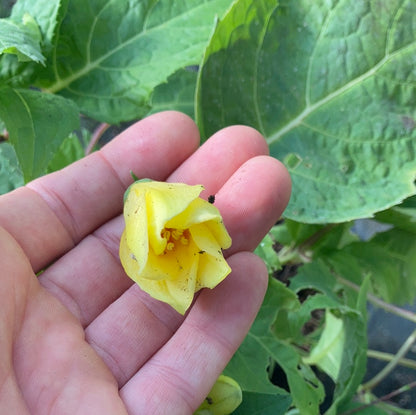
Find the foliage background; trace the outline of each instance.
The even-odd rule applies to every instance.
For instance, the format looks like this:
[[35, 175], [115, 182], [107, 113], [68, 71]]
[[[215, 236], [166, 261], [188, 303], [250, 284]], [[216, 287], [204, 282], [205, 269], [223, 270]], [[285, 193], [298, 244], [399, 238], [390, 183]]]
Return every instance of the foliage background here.
[[[416, 129], [415, 96], [416, 2], [412, 0], [184, 0], [178, 3], [166, 0], [18, 0], [12, 9], [12, 1], [0, 2], [0, 132], [0, 193], [5, 193], [47, 172], [56, 170], [92, 151], [103, 133], [163, 109], [178, 109], [195, 117], [204, 139], [226, 125], [240, 123], [254, 126], [264, 134], [272, 155], [286, 163], [293, 180], [293, 195], [282, 222], [275, 226], [256, 251], [268, 264], [271, 278], [264, 304], [247, 338], [225, 371], [241, 384], [245, 397], [236, 414], [277, 414], [360, 413], [364, 414], [413, 413], [416, 362], [411, 350], [416, 334], [416, 316], [411, 308], [416, 294], [416, 252], [415, 141]], [[400, 318], [402, 343], [388, 354], [369, 348], [368, 302]], [[375, 394], [380, 383], [391, 377], [393, 368], [400, 366], [408, 367], [407, 380], [397, 386], [401, 402], [390, 389], [381, 401]], [[368, 357], [385, 363], [377, 374], [365, 374]], [[364, 235], [358, 231], [364, 219], [368, 229], [368, 217], [376, 224], [376, 233]], [[98, 129], [91, 134], [91, 122]]]

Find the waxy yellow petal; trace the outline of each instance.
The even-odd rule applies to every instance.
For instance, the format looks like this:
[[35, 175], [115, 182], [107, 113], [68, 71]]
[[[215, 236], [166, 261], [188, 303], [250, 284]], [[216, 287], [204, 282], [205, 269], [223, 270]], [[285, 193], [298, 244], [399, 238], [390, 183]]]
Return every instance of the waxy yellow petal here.
[[198, 270], [198, 289], [202, 287], [213, 288], [221, 282], [231, 271], [230, 267], [224, 258], [219, 244], [210, 230], [209, 225], [202, 223], [191, 227], [190, 230], [193, 240], [198, 247], [201, 254], [200, 261], [200, 266]]
[[125, 242], [125, 251], [128, 246], [129, 252], [127, 256], [134, 257], [138, 267], [139, 274], [145, 266], [149, 248], [148, 243], [148, 225], [145, 198], [145, 194], [134, 189], [130, 189], [129, 194], [124, 206], [125, 231], [124, 232]]

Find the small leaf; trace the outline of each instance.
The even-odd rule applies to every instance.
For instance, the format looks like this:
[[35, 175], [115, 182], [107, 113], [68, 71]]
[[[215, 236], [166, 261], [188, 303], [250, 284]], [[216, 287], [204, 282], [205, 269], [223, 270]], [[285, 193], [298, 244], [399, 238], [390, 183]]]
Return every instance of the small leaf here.
[[18, 0], [14, 6], [11, 13], [10, 18], [15, 21], [19, 21], [27, 14], [33, 15], [35, 19], [41, 34], [41, 41], [44, 52], [48, 53], [52, 50], [55, 40], [57, 26], [59, 25], [65, 13], [69, 0]]
[[70, 134], [62, 143], [53, 157], [50, 161], [47, 168], [47, 173], [59, 170], [80, 159], [85, 156], [85, 152], [83, 147], [78, 137], [74, 134]]
[[51, 75], [48, 75], [53, 57], [52, 53], [57, 41], [57, 30], [66, 12], [67, 4], [69, 0], [18, 0], [14, 6], [10, 18], [13, 22], [21, 22], [25, 14], [33, 15], [38, 27], [37, 39], [40, 43], [41, 50], [47, 61], [46, 68], [34, 62], [20, 62], [11, 55], [4, 55], [0, 57], [0, 80], [10, 86], [17, 87], [28, 87], [34, 84], [37, 77], [44, 78]]
[[4, 87], [0, 91], [0, 118], [4, 121], [10, 136], [10, 142], [14, 148], [24, 176], [25, 183], [45, 173], [47, 166], [62, 142], [70, 132], [78, 127], [79, 123], [78, 110], [72, 102], [61, 97], [30, 90], [20, 90]]
[[301, 312], [304, 316], [306, 310], [326, 309], [326, 319], [324, 328], [317, 343], [313, 349], [309, 358], [304, 358], [303, 362], [309, 364], [315, 364], [331, 376], [335, 383], [335, 387], [332, 405], [326, 414], [335, 415], [337, 407], [350, 399], [357, 389], [365, 373], [366, 363], [367, 338], [366, 333], [366, 295], [368, 288], [368, 279], [364, 281], [359, 294], [354, 296], [348, 295], [348, 289], [337, 282], [327, 265], [321, 260], [317, 260], [300, 268], [299, 273], [291, 281], [291, 288], [299, 291], [306, 288], [318, 291], [324, 295], [319, 294], [311, 295], [302, 305]]
[[40, 43], [41, 36], [37, 25], [34, 19], [28, 14], [24, 14], [22, 23], [16, 22], [10, 19], [0, 19], [0, 54], [5, 53], [16, 55], [19, 61], [33, 61], [44, 64], [45, 62], [45, 58], [41, 52]]
[[308, 357], [304, 359], [304, 363], [318, 366], [325, 372], [335, 381], [336, 381], [340, 372], [342, 363], [342, 355], [344, 351], [346, 339], [345, 325], [343, 319], [335, 316], [328, 310], [325, 316], [325, 326], [318, 343], [313, 349]]
[[266, 265], [268, 269], [269, 274], [270, 274], [282, 268], [278, 257], [276, 252], [274, 248], [275, 242], [268, 233], [263, 239], [255, 250], [255, 254], [262, 258]]

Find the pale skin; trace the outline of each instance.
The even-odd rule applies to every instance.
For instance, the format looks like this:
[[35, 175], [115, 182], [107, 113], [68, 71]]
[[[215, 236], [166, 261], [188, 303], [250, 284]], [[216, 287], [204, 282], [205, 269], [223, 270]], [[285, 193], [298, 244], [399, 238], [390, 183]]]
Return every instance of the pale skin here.
[[[290, 178], [282, 164], [267, 155], [267, 145], [259, 133], [249, 127], [235, 126], [218, 132], [199, 148], [199, 135], [195, 124], [182, 113], [168, 112], [154, 115], [132, 126], [102, 149], [63, 170], [38, 179], [15, 191], [0, 197], [0, 309], [0, 414], [98, 414], [168, 414], [188, 415], [196, 410], [244, 338], [261, 304], [267, 285], [267, 271], [262, 261], [251, 252], [283, 212], [290, 196]], [[203, 198], [215, 193], [215, 203], [233, 240], [233, 245], [225, 254], [233, 272], [214, 290], [202, 290], [185, 317], [145, 294], [125, 275], [118, 258], [119, 239], [123, 228], [122, 199], [124, 191], [132, 181], [130, 170], [140, 177], [205, 185]]]

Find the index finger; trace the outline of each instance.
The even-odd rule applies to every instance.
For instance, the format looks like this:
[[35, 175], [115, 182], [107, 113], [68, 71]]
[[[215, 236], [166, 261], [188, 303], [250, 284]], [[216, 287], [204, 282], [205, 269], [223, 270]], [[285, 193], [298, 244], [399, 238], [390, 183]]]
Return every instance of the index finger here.
[[183, 114], [175, 112], [166, 112], [153, 115], [133, 125], [100, 150], [59, 171], [40, 178], [0, 198], [0, 225], [12, 235], [25, 251], [35, 271], [39, 270], [70, 249], [85, 236], [122, 211], [122, 197], [125, 190], [132, 181], [130, 174], [131, 170], [139, 177], [147, 177], [157, 180], [163, 180], [197, 148], [199, 143], [199, 134], [196, 126], [192, 120]]

